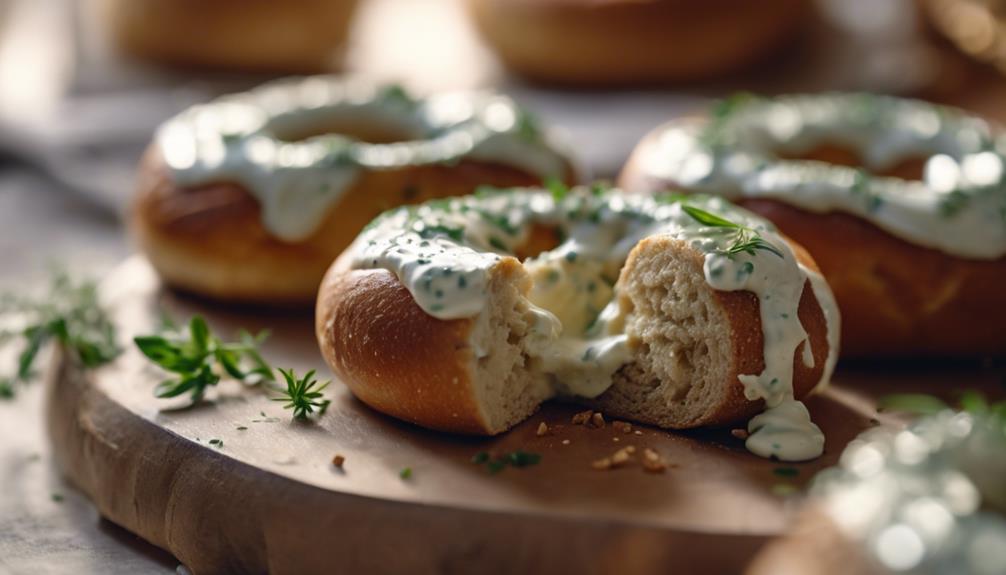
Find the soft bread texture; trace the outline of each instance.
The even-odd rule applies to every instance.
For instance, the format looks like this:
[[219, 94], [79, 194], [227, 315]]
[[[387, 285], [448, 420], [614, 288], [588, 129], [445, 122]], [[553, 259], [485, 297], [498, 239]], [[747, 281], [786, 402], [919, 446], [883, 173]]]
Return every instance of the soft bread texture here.
[[757, 2], [741, 0], [709, 0], [702, 2], [687, 0], [468, 0], [469, 10], [482, 35], [507, 67], [530, 78], [553, 83], [583, 85], [630, 85], [692, 80], [720, 75], [752, 62], [788, 40], [806, 19], [812, 3], [805, 0], [772, 0]]
[[331, 69], [346, 42], [357, 0], [284, 0], [280, 2], [268, 0], [102, 0], [108, 27], [118, 48], [128, 55], [173, 66], [266, 72], [307, 73]]
[[[320, 281], [329, 265], [371, 219], [382, 211], [401, 204], [421, 202], [428, 199], [468, 194], [480, 185], [515, 186], [539, 183], [538, 177], [502, 165], [464, 160], [449, 166], [413, 166], [402, 169], [363, 173], [331, 208], [317, 231], [301, 242], [284, 242], [269, 234], [262, 224], [259, 205], [251, 193], [235, 183], [220, 183], [188, 188], [176, 186], [156, 144], [147, 151], [140, 170], [129, 223], [135, 239], [164, 280], [173, 286], [208, 297], [240, 303], [264, 303], [272, 305], [307, 306], [313, 304]], [[574, 178], [570, 167], [567, 179]]]
[[[530, 415], [555, 392], [537, 363], [527, 334], [531, 320], [525, 296], [530, 288], [530, 279], [517, 258], [504, 258], [491, 270], [489, 309], [477, 318], [445, 321], [427, 315], [395, 276], [386, 270], [351, 270], [352, 252], [347, 252], [332, 266], [320, 289], [316, 317], [317, 338], [326, 361], [358, 398], [381, 412], [433, 429], [472, 434], [498, 434]], [[745, 400], [737, 374], [760, 372], [764, 365], [759, 304], [750, 292], [717, 292], [706, 284], [702, 270], [703, 254], [682, 241], [654, 236], [641, 242], [631, 253], [620, 280], [627, 288], [621, 292], [619, 305], [629, 312], [626, 326], [633, 352], [631, 361], [616, 374], [613, 387], [595, 400], [583, 402], [621, 417], [672, 428], [727, 424], [758, 412], [762, 403]], [[799, 348], [794, 355], [796, 397], [804, 397], [820, 381], [828, 351], [825, 317], [808, 284], [799, 305], [800, 318], [810, 336], [816, 367], [804, 367]], [[814, 266], [804, 251], [795, 246], [799, 260]]]
[[[753, 415], [763, 408], [763, 402], [748, 401], [738, 380], [739, 375], [760, 373], [765, 367], [763, 353], [764, 341], [757, 297], [748, 291], [726, 292], [710, 289], [703, 274], [704, 255], [669, 238], [653, 237], [641, 242], [631, 254], [621, 275], [624, 286], [620, 304], [630, 309], [626, 329], [635, 348], [632, 362], [620, 370], [612, 387], [591, 404], [609, 414], [669, 428], [683, 428], [727, 424]], [[804, 287], [799, 306], [799, 318], [809, 337], [814, 358], [814, 368], [806, 367], [801, 359], [804, 342], [794, 353], [794, 396], [799, 399], [808, 394], [820, 380], [828, 354], [827, 325], [819, 304], [808, 282]], [[802, 248], [791, 243], [799, 261], [815, 270], [813, 262]]]
[[[1001, 288], [1006, 276], [1006, 258], [989, 261], [966, 259], [909, 243], [860, 218], [844, 213], [811, 213], [777, 200], [737, 198], [734, 203], [765, 217], [812, 254], [834, 294], [842, 315], [842, 355], [849, 358], [938, 356], [949, 357], [1000, 356], [1006, 353], [1006, 290]], [[619, 179], [620, 186], [628, 191], [653, 189], [655, 184], [646, 180], [640, 165], [645, 139], [625, 167]], [[836, 147], [825, 147], [803, 157], [843, 165], [858, 165], [857, 159]], [[900, 163], [884, 174], [898, 177], [918, 178], [921, 171], [919, 160]], [[660, 185], [659, 188], [675, 189], [673, 185]]]

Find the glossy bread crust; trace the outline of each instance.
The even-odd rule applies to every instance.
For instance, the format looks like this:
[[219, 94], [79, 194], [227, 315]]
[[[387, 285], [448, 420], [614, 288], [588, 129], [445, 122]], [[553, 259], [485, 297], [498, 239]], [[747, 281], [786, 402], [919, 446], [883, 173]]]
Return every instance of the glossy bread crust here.
[[186, 188], [175, 184], [156, 144], [148, 150], [139, 170], [137, 190], [130, 216], [130, 226], [136, 241], [168, 284], [197, 294], [238, 303], [264, 303], [272, 305], [310, 306], [314, 301], [320, 281], [329, 265], [367, 223], [383, 211], [402, 204], [470, 193], [480, 185], [520, 186], [538, 184], [538, 178], [506, 166], [465, 160], [451, 166], [411, 166], [402, 169], [363, 173], [331, 208], [317, 231], [301, 242], [284, 242], [270, 235], [262, 225], [259, 205], [251, 193], [236, 183], [222, 183]]
[[468, 0], [469, 11], [484, 38], [508, 67], [530, 78], [553, 83], [580, 85], [629, 85], [684, 81], [716, 76], [748, 64], [780, 46], [794, 34], [806, 20], [812, 4], [806, 0], [706, 0], [699, 2], [692, 0]]

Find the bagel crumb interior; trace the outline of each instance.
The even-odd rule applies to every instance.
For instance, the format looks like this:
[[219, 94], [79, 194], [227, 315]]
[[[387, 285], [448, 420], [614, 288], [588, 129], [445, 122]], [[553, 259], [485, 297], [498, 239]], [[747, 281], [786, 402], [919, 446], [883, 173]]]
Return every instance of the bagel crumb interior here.
[[[624, 329], [629, 338], [632, 359], [614, 374], [611, 388], [593, 401], [611, 414], [668, 427], [687, 427], [697, 424], [704, 415], [714, 413], [724, 396], [723, 389], [733, 368], [730, 324], [703, 275], [702, 255], [682, 241], [657, 237], [642, 241], [622, 271], [617, 301], [624, 315]], [[493, 432], [503, 431], [532, 414], [541, 403], [557, 394], [552, 375], [541, 366], [541, 340], [530, 336], [535, 319], [530, 295], [533, 291], [532, 277], [538, 279], [533, 260], [526, 266], [513, 264], [496, 266], [490, 284], [490, 306], [475, 325], [470, 339], [474, 353], [475, 390], [486, 422]], [[561, 318], [570, 316], [561, 306], [576, 299], [572, 293], [565, 299], [536, 303]], [[584, 337], [582, 333], [565, 333], [559, 337]]]

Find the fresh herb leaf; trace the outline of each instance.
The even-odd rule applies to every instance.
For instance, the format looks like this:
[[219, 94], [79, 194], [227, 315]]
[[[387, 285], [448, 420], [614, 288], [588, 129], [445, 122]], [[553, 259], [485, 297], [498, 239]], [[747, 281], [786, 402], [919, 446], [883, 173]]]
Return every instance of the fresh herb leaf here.
[[549, 190], [555, 202], [560, 202], [568, 195], [569, 189], [567, 185], [557, 178], [549, 178], [545, 183], [545, 187]]
[[318, 385], [314, 370], [307, 372], [302, 378], [298, 378], [293, 369], [285, 369], [279, 368], [280, 372], [286, 381], [287, 388], [281, 391], [282, 396], [273, 398], [274, 401], [286, 402], [285, 409], [292, 409], [294, 419], [305, 419], [317, 409], [322, 414], [327, 408], [331, 401], [323, 399], [323, 391], [331, 382], [327, 382]]
[[134, 342], [140, 352], [162, 369], [177, 376], [162, 381], [154, 390], [155, 396], [161, 398], [171, 398], [189, 394], [193, 404], [200, 402], [204, 397], [207, 389], [218, 384], [223, 375], [250, 385], [274, 381], [273, 368], [260, 356], [259, 347], [268, 336], [268, 332], [262, 332], [254, 336], [244, 331], [239, 332], [239, 341], [228, 343], [212, 334], [205, 320], [200, 315], [190, 318], [187, 335], [177, 331], [160, 335], [147, 335], [134, 337]]
[[698, 222], [710, 227], [719, 227], [735, 229], [742, 229], [742, 226], [725, 219], [720, 216], [690, 205], [682, 205], [682, 210]]
[[21, 342], [15, 373], [0, 378], [0, 399], [14, 398], [18, 386], [29, 384], [35, 377], [35, 365], [40, 353], [48, 343], [55, 342], [74, 355], [85, 368], [93, 368], [111, 361], [121, 353], [116, 341], [116, 329], [99, 301], [96, 284], [90, 280], [75, 281], [65, 273], [57, 273], [53, 278], [47, 294], [37, 299], [18, 297], [12, 294], [0, 295], [0, 311], [6, 324], [15, 326], [0, 331], [0, 347], [16, 342]]
[[409, 467], [405, 467], [407, 468], [404, 468], [400, 471], [399, 475], [402, 480], [409, 480], [412, 476], [412, 469]]
[[783, 254], [780, 250], [760, 236], [756, 230], [730, 221], [722, 217], [691, 205], [683, 204], [681, 210], [700, 223], [709, 227], [731, 230], [734, 236], [729, 246], [720, 252], [728, 257], [741, 253], [746, 253], [753, 256], [758, 249], [770, 252], [782, 258]]

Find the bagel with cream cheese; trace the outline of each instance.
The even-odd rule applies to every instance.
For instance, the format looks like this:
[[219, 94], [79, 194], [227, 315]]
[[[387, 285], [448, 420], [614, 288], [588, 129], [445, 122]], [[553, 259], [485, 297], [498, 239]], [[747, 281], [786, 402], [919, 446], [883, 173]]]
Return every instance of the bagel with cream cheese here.
[[634, 85], [696, 80], [721, 75], [752, 63], [791, 39], [807, 20], [813, 3], [807, 0], [706, 0], [699, 2], [688, 0], [467, 0], [469, 12], [484, 39], [508, 68], [534, 80], [571, 85]]
[[730, 424], [767, 410], [751, 420], [748, 447], [760, 455], [797, 460], [819, 456], [824, 440], [799, 399], [829, 379], [837, 352], [838, 317], [828, 288], [802, 248], [776, 234], [769, 223], [718, 198], [628, 195], [613, 190], [555, 187], [551, 190], [485, 190], [473, 196], [433, 201], [387, 212], [370, 224], [330, 268], [319, 293], [316, 314], [317, 337], [326, 361], [358, 398], [382, 412], [430, 428], [470, 434], [498, 434], [531, 415], [543, 401], [560, 396], [594, 406], [608, 414], [669, 428]]
[[432, 198], [470, 193], [479, 185], [529, 185], [550, 179], [573, 180], [573, 165], [529, 116], [505, 95], [454, 93], [416, 99], [394, 85], [381, 87], [328, 77], [314, 77], [279, 82], [189, 109], [162, 126], [142, 163], [130, 223], [138, 244], [167, 283], [198, 294], [236, 302], [311, 305], [325, 270], [367, 222], [385, 209]]
[[620, 176], [620, 186], [632, 192], [678, 191], [719, 194], [765, 217], [810, 251], [834, 292], [843, 316], [843, 355], [863, 357], [932, 356], [955, 357], [1001, 355], [1006, 351], [1006, 235], [1006, 195], [1003, 134], [985, 121], [959, 110], [916, 101], [864, 94], [791, 95], [768, 100], [744, 95], [717, 104], [708, 117], [677, 120], [656, 129], [638, 145]]
[[257, 72], [314, 73], [330, 70], [337, 64], [346, 43], [358, 0], [149, 0], [101, 0], [102, 15], [114, 43], [120, 51], [129, 56], [172, 66]]
[[825, 470], [814, 479], [807, 503], [788, 534], [765, 546], [746, 571], [747, 575], [772, 575], [780, 573], [799, 573], [809, 575], [881, 575], [895, 573], [917, 573], [931, 575], [978, 575], [1006, 573], [1006, 425], [1001, 403], [999, 411], [955, 412], [948, 410], [923, 418], [906, 429], [874, 428], [854, 439], [844, 451], [837, 467]]

